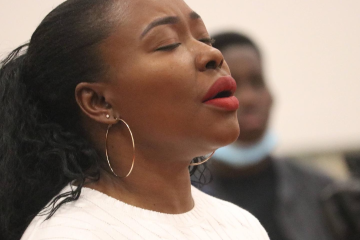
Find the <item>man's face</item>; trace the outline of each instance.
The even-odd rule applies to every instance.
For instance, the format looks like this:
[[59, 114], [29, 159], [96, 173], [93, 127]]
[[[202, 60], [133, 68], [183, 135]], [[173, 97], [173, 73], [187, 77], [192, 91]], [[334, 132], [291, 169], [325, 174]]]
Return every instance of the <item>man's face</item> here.
[[250, 144], [259, 140], [263, 135], [266, 129], [272, 103], [272, 97], [265, 83], [263, 73], [260, 56], [253, 47], [246, 45], [235, 45], [225, 48], [222, 52], [227, 63], [231, 71], [232, 76], [236, 80], [238, 88], [235, 95], [239, 100], [240, 104], [238, 112], [238, 119], [241, 131], [238, 140], [246, 144]]

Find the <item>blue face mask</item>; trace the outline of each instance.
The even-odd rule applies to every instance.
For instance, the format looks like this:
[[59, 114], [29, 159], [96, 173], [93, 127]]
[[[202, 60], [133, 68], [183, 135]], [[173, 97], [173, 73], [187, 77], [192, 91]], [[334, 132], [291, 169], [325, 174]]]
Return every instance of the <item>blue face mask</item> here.
[[251, 146], [244, 147], [235, 142], [235, 143], [226, 146], [218, 149], [213, 156], [213, 158], [224, 163], [233, 167], [242, 167], [247, 166], [254, 165], [260, 162], [274, 150], [277, 144], [278, 140], [277, 136], [271, 131], [267, 131], [261, 140], [257, 143]]

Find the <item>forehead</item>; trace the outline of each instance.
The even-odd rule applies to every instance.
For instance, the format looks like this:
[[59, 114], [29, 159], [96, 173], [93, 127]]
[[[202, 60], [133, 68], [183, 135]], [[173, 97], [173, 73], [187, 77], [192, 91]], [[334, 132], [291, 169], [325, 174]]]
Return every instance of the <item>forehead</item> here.
[[126, 4], [124, 4], [126, 7], [124, 12], [124, 16], [121, 20], [121, 26], [126, 27], [132, 27], [139, 31], [143, 31], [147, 24], [158, 18], [169, 16], [176, 16], [180, 18], [185, 20], [189, 15], [192, 11], [183, 0], [127, 0]]
[[230, 69], [233, 76], [248, 74], [256, 72], [261, 73], [262, 71], [262, 67], [261, 60], [257, 52], [253, 47], [245, 45], [232, 45], [222, 50], [223, 55]]
[[191, 11], [187, 4], [182, 0], [127, 0], [127, 4], [129, 8], [135, 11], [141, 11], [145, 10], [147, 14], [145, 14], [145, 16], [148, 14], [155, 12], [161, 12], [168, 13], [172, 11]]
[[116, 15], [115, 26], [112, 33], [100, 45], [100, 51], [103, 58], [109, 65], [116, 65], [117, 68], [124, 66], [123, 61], [118, 61], [127, 57], [127, 62], [139, 55], [143, 48], [144, 42], [142, 37], [144, 30], [146, 30], [150, 24], [159, 19], [167, 17], [175, 17], [179, 19], [179, 21], [186, 23], [190, 21], [190, 15], [193, 11], [189, 8], [183, 0], [119, 0], [120, 5], [119, 9], [114, 8], [112, 14]]
[[232, 45], [228, 47], [227, 47], [221, 51], [223, 53], [224, 57], [228, 62], [237, 60], [238, 61], [242, 60], [245, 61], [256, 61], [260, 62], [260, 58], [257, 52], [252, 46], [246, 45]]
[[120, 6], [119, 8], [114, 8], [112, 13], [115, 17], [113, 32], [109, 36], [102, 45], [108, 47], [115, 44], [123, 49], [138, 47], [144, 31], [150, 24], [158, 19], [169, 17], [175, 17], [185, 24], [190, 20], [190, 15], [193, 11], [189, 8], [183, 0], [119, 0], [118, 2]]

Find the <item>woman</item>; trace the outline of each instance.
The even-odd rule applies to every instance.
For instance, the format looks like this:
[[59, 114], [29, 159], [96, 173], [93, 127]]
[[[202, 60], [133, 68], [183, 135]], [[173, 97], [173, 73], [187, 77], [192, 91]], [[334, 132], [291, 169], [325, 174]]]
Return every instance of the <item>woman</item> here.
[[26, 51], [22, 52], [23, 47], [16, 49], [3, 62], [0, 75], [1, 83], [1, 151], [1, 225], [4, 238], [29, 240], [40, 239], [155, 239], [268, 239], [266, 233], [256, 219], [245, 211], [231, 204], [208, 196], [191, 187], [188, 164], [195, 165], [199, 160], [190, 163], [193, 158], [207, 154], [235, 140], [239, 133], [236, 115], [238, 100], [233, 96], [236, 85], [220, 52], [211, 47], [211, 40], [200, 17], [181, 0], [68, 0], [52, 11], [34, 32]]

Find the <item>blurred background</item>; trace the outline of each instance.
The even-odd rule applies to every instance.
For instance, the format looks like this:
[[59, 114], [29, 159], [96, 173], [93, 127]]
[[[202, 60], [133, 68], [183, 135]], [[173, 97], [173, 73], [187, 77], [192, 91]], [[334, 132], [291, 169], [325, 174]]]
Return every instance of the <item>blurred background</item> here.
[[[279, 156], [289, 156], [304, 164], [317, 168], [336, 178], [345, 179], [357, 168], [360, 154], [360, 0], [318, 0], [314, 1], [256, 0], [252, 1], [238, 0], [185, 0], [203, 19], [211, 34], [226, 30], [240, 31], [252, 37], [262, 49], [266, 79], [276, 99], [270, 127], [279, 135], [280, 143], [275, 154]], [[11, 50], [28, 40], [39, 23], [48, 12], [64, 0], [0, 0], [0, 57], [2, 58]]]

